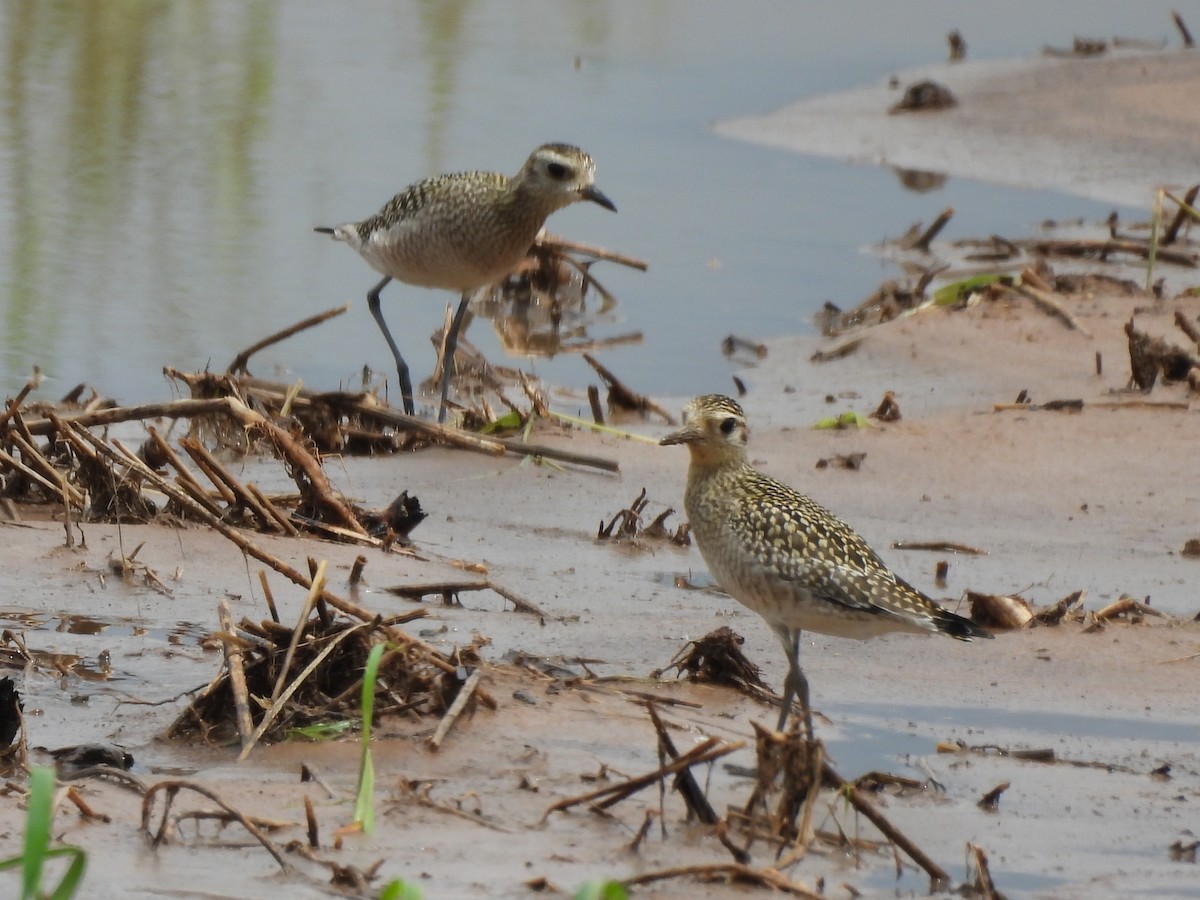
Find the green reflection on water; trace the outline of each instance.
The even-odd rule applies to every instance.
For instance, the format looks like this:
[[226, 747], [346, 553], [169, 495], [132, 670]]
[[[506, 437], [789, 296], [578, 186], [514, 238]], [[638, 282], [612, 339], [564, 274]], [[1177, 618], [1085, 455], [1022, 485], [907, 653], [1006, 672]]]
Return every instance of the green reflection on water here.
[[[68, 292], [78, 292], [89, 316], [118, 311], [126, 301], [128, 274], [137, 271], [161, 292], [166, 328], [182, 299], [171, 287], [180, 255], [242, 242], [256, 225], [254, 146], [261, 136], [271, 94], [274, 64], [276, 3], [239, 4], [134, 0], [13, 0], [0, 7], [3, 24], [2, 108], [0, 126], [11, 220], [7, 223], [9, 258], [3, 277], [3, 335], [0, 364], [5, 372], [27, 371], [36, 361], [54, 369], [64, 328], [86, 328], [87, 320], [71, 314]], [[199, 234], [209, 247], [191, 245]], [[139, 243], [143, 259], [130, 259]]]

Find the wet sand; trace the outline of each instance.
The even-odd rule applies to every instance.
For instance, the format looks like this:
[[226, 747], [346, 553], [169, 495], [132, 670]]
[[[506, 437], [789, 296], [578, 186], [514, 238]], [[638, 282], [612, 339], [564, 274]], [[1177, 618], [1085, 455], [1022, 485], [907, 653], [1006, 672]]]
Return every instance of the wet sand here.
[[[1200, 106], [1193, 102], [1200, 79], [1200, 52], [1182, 50], [1162, 53], [1131, 52], [1086, 59], [1041, 58], [930, 66], [898, 73], [895, 87], [885, 83], [798, 101], [768, 115], [727, 120], [716, 125], [719, 134], [799, 152], [880, 165], [942, 173], [1013, 186], [1061, 190], [1099, 200], [1148, 209], [1154, 188], [1189, 186], [1197, 181], [1194, 148], [1200, 140]], [[945, 111], [887, 115], [908, 85], [927, 78], [949, 87], [959, 102]]]
[[[653, 542], [631, 547], [593, 541], [596, 527], [646, 488], [652, 515], [680, 503], [686, 460], [681, 450], [577, 432], [544, 439], [620, 460], [619, 477], [440, 450], [328, 467], [336, 486], [377, 506], [408, 488], [431, 515], [413, 534], [422, 559], [368, 554], [366, 603], [386, 614], [411, 607], [381, 589], [392, 584], [462, 578], [461, 561], [485, 565], [491, 578], [546, 608], [548, 620], [513, 612], [493, 593], [464, 594], [462, 607], [435, 607], [410, 629], [446, 649], [482, 634], [491, 639], [487, 684], [501, 706], [463, 719], [437, 755], [420, 742], [437, 723], [390, 723], [376, 744], [380, 831], [326, 855], [363, 868], [382, 858], [381, 878], [414, 878], [429, 897], [528, 895], [526, 881], [543, 876], [569, 894], [585, 880], [729, 859], [708, 830], [686, 824], [678, 796], [667, 794], [664, 839], [656, 824], [637, 853], [628, 846], [658, 799], [653, 789], [613, 807], [611, 819], [576, 810], [540, 818], [552, 802], [589, 790], [602, 767], [632, 775], [656, 768], [655, 738], [644, 710], [622, 687], [700, 704], [668, 711], [681, 750], [709, 735], [744, 741], [775, 713], [728, 690], [648, 679], [687, 641], [726, 623], [746, 637], [745, 651], [775, 686], [783, 679], [783, 657], [765, 625], [725, 596], [675, 587], [679, 575], [706, 583], [698, 553]], [[1083, 588], [1089, 609], [1127, 592], [1185, 620], [1200, 612], [1199, 563], [1179, 553], [1196, 532], [1195, 410], [1094, 407], [1117, 399], [1129, 373], [1122, 326], [1137, 307], [1139, 326], [1166, 333], [1174, 306], [1101, 294], [1072, 307], [1091, 339], [1020, 303], [921, 313], [871, 330], [857, 353], [824, 365], [808, 362], [817, 339], [773, 339], [767, 359], [745, 373], [752, 459], [850, 520], [903, 576], [952, 605], [962, 589], [1018, 592], [1041, 605]], [[1086, 633], [1077, 625], [1027, 631], [973, 644], [903, 635], [857, 643], [809, 634], [802, 651], [823, 738], [843, 775], [878, 769], [940, 782], [945, 790], [881, 799], [887, 815], [951, 874], [961, 878], [967, 841], [987, 850], [998, 889], [1013, 897], [1195, 896], [1196, 866], [1168, 859], [1170, 843], [1194, 840], [1200, 785], [1200, 703], [1196, 690], [1200, 625], [1151, 621]], [[31, 648], [111, 649], [117, 678], [93, 684], [34, 673], [24, 683], [32, 743], [48, 745], [110, 739], [130, 747], [147, 782], [179, 767], [258, 814], [297, 823], [281, 840], [303, 837], [303, 796], [316, 802], [324, 840], [351, 815], [358, 744], [266, 746], [241, 767], [230, 752], [154, 743], [179, 708], [129, 703], [162, 700], [207, 682], [220, 663], [189, 628], [173, 640], [169, 630], [180, 621], [215, 630], [216, 601], [232, 594], [235, 616], [265, 617], [254, 566], [218, 536], [192, 528], [85, 526], [86, 548], [64, 549], [60, 524], [34, 522], [28, 529], [4, 525], [11, 604], [53, 617], [25, 637]], [[88, 884], [139, 896], [206, 894], [324, 896], [327, 872], [295, 858], [300, 873], [282, 877], [262, 850], [201, 842], [149, 851], [137, 834], [139, 798], [110, 785], [87, 784], [84, 794], [114, 821], [88, 824], [63, 811], [55, 832], [93, 852]], [[795, 880], [836, 895], [844, 882], [872, 897], [926, 889], [926, 878], [908, 868], [898, 883], [890, 850], [853, 859], [825, 847], [788, 872]], [[144, 542], [139, 558], [169, 580], [173, 598], [99, 575], [112, 548]], [[860, 432], [813, 431], [808, 425], [833, 411], [872, 409], [887, 389], [895, 391], [904, 418]], [[936, 754], [937, 741], [1045, 749], [1101, 768]], [[575, 688], [501, 663], [510, 651], [552, 657], [576, 671], [638, 679]], [[257, 537], [271, 551], [303, 568], [305, 557], [329, 558], [341, 591], [357, 548]], [[937, 554], [890, 550], [897, 540], [954, 540], [987, 550], [985, 557], [951, 557], [948, 588], [933, 585]], [[62, 610], [145, 624], [145, 634], [82, 637], [54, 631]], [[733, 897], [747, 889], [677, 879], [638, 891], [637, 897]], [[1083, 397], [1083, 413], [994, 412], [1024, 388], [1036, 400]], [[745, 804], [751, 785], [717, 767], [708, 791], [716, 809]], [[868, 836], [871, 830], [830, 796], [814, 824]], [[814, 468], [818, 459], [857, 450], [867, 454], [859, 471]], [[303, 592], [271, 579], [284, 621], [296, 615]], [[333, 799], [298, 778], [300, 762], [315, 766], [338, 793]], [[978, 809], [976, 800], [1001, 781], [1012, 782], [995, 813]], [[431, 799], [466, 815], [423, 804], [399, 784], [432, 782]], [[1103, 144], [1061, 148], [1104, 169]], [[278, 467], [250, 461], [254, 479], [269, 491]], [[0, 813], [3, 831], [19, 834], [19, 811], [10, 803]], [[1150, 399], [1187, 401], [1179, 386], [1156, 389]], [[636, 429], [655, 437], [667, 428], [650, 422]], [[771, 865], [772, 855], [759, 845], [754, 864]], [[1060, 102], [1074, 103], [1068, 78]], [[1170, 779], [1149, 774], [1166, 763]], [[657, 398], [672, 409], [685, 398]], [[731, 760], [752, 764], [746, 749]]]

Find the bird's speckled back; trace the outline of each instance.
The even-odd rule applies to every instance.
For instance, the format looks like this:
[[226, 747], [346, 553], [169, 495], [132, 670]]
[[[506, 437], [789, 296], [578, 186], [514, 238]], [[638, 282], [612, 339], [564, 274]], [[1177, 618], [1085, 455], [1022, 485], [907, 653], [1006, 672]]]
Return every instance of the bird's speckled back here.
[[356, 223], [348, 223], [334, 229], [334, 236], [355, 248], [374, 269], [401, 281], [425, 287], [470, 291], [498, 281], [514, 269], [527, 252], [550, 214], [572, 203], [604, 196], [594, 191], [594, 162], [584, 151], [566, 144], [545, 144], [532, 153], [516, 176], [480, 171], [445, 174], [419, 181], [393, 197], [376, 215]]
[[687, 445], [691, 455], [684, 501], [695, 540], [714, 577], [731, 595], [773, 623], [800, 630], [813, 630], [847, 637], [864, 638], [890, 631], [943, 631], [957, 637], [969, 637], [974, 626], [942, 608], [894, 574], [861, 536], [821, 504], [754, 468], [747, 461], [745, 416], [737, 402], [717, 394], [695, 398], [684, 410], [684, 426], [662, 442]]

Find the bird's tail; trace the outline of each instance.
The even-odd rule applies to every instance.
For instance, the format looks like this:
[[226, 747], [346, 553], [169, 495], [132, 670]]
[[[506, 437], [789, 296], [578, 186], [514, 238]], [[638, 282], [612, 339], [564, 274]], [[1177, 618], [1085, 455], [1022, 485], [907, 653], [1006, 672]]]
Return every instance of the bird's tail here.
[[967, 641], [977, 638], [991, 639], [993, 635], [967, 618], [944, 609], [940, 609], [934, 616], [934, 620], [937, 630], [957, 639]]

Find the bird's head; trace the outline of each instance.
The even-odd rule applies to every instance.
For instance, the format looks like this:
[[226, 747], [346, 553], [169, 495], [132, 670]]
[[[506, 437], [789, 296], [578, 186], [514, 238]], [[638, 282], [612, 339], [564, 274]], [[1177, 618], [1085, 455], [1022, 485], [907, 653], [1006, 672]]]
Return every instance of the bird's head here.
[[551, 143], [540, 146], [530, 155], [517, 179], [522, 189], [533, 191], [550, 203], [559, 207], [582, 201], [590, 201], [616, 212], [616, 206], [594, 185], [595, 165], [591, 157], [578, 147], [560, 143]]
[[743, 410], [737, 402], [724, 395], [711, 394], [696, 397], [684, 407], [682, 427], [661, 439], [660, 445], [687, 445], [693, 463], [701, 465], [739, 464], [745, 461], [748, 431]]

